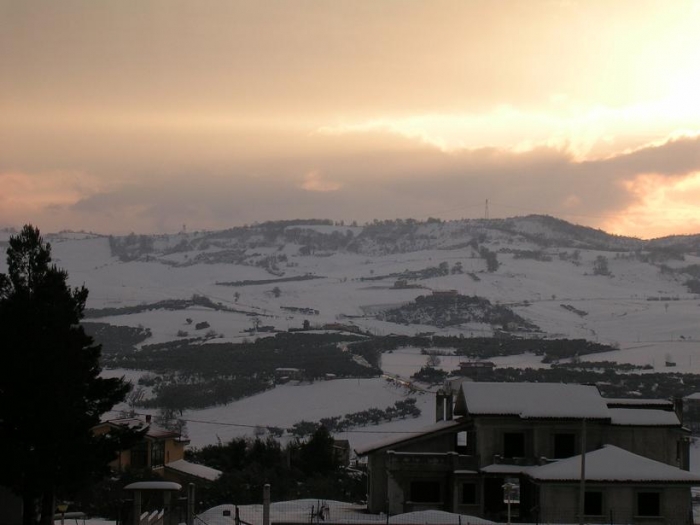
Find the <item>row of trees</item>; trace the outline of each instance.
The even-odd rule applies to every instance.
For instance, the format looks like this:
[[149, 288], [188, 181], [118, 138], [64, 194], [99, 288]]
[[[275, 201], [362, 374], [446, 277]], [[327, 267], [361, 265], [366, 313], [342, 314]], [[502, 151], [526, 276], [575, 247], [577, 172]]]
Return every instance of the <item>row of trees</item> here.
[[257, 439], [236, 438], [225, 444], [207, 446], [201, 449], [188, 452], [188, 459], [221, 470], [223, 475], [210, 486], [198, 492], [198, 497], [203, 507], [208, 508], [218, 504], [235, 502], [239, 504], [258, 503], [265, 483], [271, 483], [272, 499], [277, 501], [304, 498], [334, 499], [344, 501], [361, 501], [366, 495], [366, 481], [360, 473], [345, 468], [341, 461], [333, 438], [327, 429], [322, 426], [317, 428], [307, 441], [294, 440], [283, 447], [275, 438]]
[[0, 378], [0, 439], [3, 449], [0, 459], [0, 485], [8, 487], [23, 498], [23, 524], [30, 525], [37, 521], [37, 502], [41, 504], [41, 522], [46, 525], [53, 524], [56, 496], [66, 498], [83, 486], [103, 476], [117, 451], [139, 437], [132, 434], [95, 436], [90, 429], [100, 422], [101, 415], [123, 400], [130, 386], [121, 379], [100, 379], [100, 348], [85, 332], [81, 324], [88, 292], [84, 287], [72, 288], [67, 283], [68, 274], [51, 263], [51, 246], [43, 241], [37, 228], [28, 225], [9, 241], [7, 252], [8, 274], [0, 274], [0, 332], [2, 336]]

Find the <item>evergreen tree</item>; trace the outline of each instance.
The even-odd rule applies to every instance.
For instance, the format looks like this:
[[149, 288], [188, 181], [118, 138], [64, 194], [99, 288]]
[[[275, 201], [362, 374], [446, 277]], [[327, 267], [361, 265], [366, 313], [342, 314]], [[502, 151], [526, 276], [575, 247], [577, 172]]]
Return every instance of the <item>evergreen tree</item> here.
[[64, 497], [107, 472], [107, 464], [126, 443], [120, 437], [112, 435], [94, 436], [91, 430], [100, 420], [100, 416], [125, 398], [130, 386], [122, 379], [100, 379], [100, 348], [84, 331], [80, 323], [88, 293], [85, 287], [71, 288], [67, 283], [67, 273], [51, 264], [51, 246], [43, 241], [38, 229], [27, 224], [18, 235], [11, 238], [7, 252], [8, 274], [0, 274], [0, 442], [4, 446], [0, 458], [0, 483], [13, 489], [24, 501], [24, 525], [36, 522], [36, 501], [41, 500], [42, 524], [52, 524], [56, 494]]
[[308, 442], [301, 445], [301, 470], [308, 474], [314, 473], [321, 474], [327, 474], [337, 469], [338, 463], [335, 453], [334, 446], [334, 438], [324, 426], [319, 426]]

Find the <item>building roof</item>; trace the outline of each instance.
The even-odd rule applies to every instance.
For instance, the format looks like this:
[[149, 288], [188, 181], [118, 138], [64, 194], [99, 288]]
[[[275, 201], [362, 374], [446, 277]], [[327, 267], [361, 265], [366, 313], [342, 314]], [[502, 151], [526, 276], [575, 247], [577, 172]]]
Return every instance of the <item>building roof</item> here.
[[413, 432], [408, 432], [393, 436], [368, 445], [362, 446], [355, 449], [356, 454], [361, 456], [380, 449], [387, 448], [400, 443], [402, 444], [415, 439], [419, 439], [428, 435], [445, 430], [451, 429], [463, 423], [459, 420], [444, 420], [436, 423]]
[[165, 469], [171, 469], [179, 473], [180, 473], [211, 481], [214, 481], [221, 476], [222, 472], [216, 469], [204, 465], [193, 463], [182, 459], [165, 464]]
[[[627, 482], [646, 483], [650, 482], [665, 483], [676, 483], [700, 485], [700, 476], [696, 474], [630, 452], [612, 445], [605, 445], [601, 449], [586, 453], [585, 464], [586, 481], [595, 482]], [[581, 456], [579, 455], [541, 466], [528, 468], [525, 473], [531, 478], [537, 481], [548, 482], [554, 481], [569, 482], [580, 482], [581, 466]]]
[[673, 401], [666, 399], [631, 398], [605, 398], [608, 407], [613, 408], [636, 407], [634, 408], [651, 407], [664, 408], [673, 409]]
[[534, 467], [530, 466], [526, 466], [509, 464], [501, 464], [495, 463], [484, 467], [480, 469], [480, 472], [485, 474], [516, 475], [526, 473], [530, 469]]
[[626, 426], [680, 426], [681, 422], [675, 412], [671, 411], [655, 409], [617, 408], [611, 408], [609, 411], [611, 415], [611, 422], [613, 425]]
[[610, 419], [610, 414], [606, 403], [596, 386], [555, 383], [508, 383], [486, 382], [463, 382], [455, 408], [455, 415], [514, 415], [523, 419], [544, 418], [577, 419]]
[[131, 417], [129, 418], [123, 418], [104, 421], [102, 424], [106, 424], [114, 427], [123, 428], [128, 428], [134, 430], [138, 430], [147, 429], [145, 436], [154, 439], [175, 438], [180, 439], [180, 433], [166, 429], [137, 417]]
[[167, 481], [142, 481], [132, 483], [124, 487], [125, 490], [151, 490], [164, 491], [168, 490], [177, 491], [181, 490], [182, 486], [178, 483]]

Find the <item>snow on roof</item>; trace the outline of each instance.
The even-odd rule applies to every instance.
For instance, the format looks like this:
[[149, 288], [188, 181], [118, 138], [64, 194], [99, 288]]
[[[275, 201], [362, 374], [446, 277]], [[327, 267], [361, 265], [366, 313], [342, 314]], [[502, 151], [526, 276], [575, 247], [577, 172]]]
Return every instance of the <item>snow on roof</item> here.
[[655, 409], [610, 408], [611, 420], [612, 425], [631, 426], [678, 426], [681, 424], [675, 412]]
[[606, 403], [610, 407], [639, 406], [650, 406], [669, 407], [673, 407], [673, 402], [668, 399], [657, 399], [635, 398], [605, 398]]
[[167, 481], [144, 481], [132, 483], [124, 487], [125, 490], [170, 490], [177, 491], [181, 490], [182, 486], [178, 483]]
[[147, 427], [146, 436], [156, 439], [170, 437], [178, 437], [181, 435], [176, 432], [168, 430], [143, 419], [135, 417], [128, 418], [123, 418], [104, 421], [105, 423], [119, 427], [125, 427], [131, 429], [141, 429]]
[[124, 427], [131, 429], [140, 429], [145, 427], [146, 423], [141, 419], [133, 417], [135, 418], [122, 418], [103, 421], [102, 424], [107, 424], [115, 426]]
[[444, 420], [436, 423], [413, 432], [401, 432], [401, 435], [390, 437], [368, 445], [355, 448], [356, 455], [364, 455], [370, 452], [415, 439], [419, 438], [438, 431], [452, 428], [461, 424], [461, 420]]
[[516, 415], [523, 419], [534, 418], [605, 419], [610, 417], [606, 403], [595, 386], [572, 384], [550, 383], [506, 383], [484, 382], [464, 382], [461, 386], [455, 413], [478, 415]]
[[466, 524], [473, 525], [482, 525], [495, 524], [495, 522], [472, 516], [457, 514], [439, 510], [425, 510], [395, 515], [390, 517], [387, 523], [394, 524], [417, 524], [421, 525], [425, 524], [458, 525]]
[[[612, 445], [604, 445], [603, 448], [587, 453], [585, 471], [587, 481], [598, 482], [657, 482], [680, 483], [700, 485], [700, 475], [695, 474], [630, 452]], [[580, 481], [581, 455], [540, 466], [531, 468], [525, 473], [536, 481]]]
[[[301, 499], [296, 500], [272, 503], [270, 507], [270, 521], [285, 523], [320, 523], [324, 521], [331, 523], [360, 524], [370, 524], [385, 525], [388, 517], [384, 514], [368, 514], [365, 505], [361, 505], [330, 500], [316, 499]], [[472, 516], [455, 514], [449, 512], [432, 510], [408, 513], [393, 516], [388, 519], [389, 524], [433, 524], [447, 525], [452, 524], [489, 525], [495, 522]], [[232, 525], [235, 514], [235, 506], [231, 504], [215, 506], [200, 514], [201, 521], [209, 525]], [[250, 523], [262, 523], [263, 505], [238, 505], [240, 520]], [[324, 519], [318, 517], [319, 507], [323, 508]], [[224, 517], [224, 512], [230, 515]]]
[[181, 473], [211, 481], [214, 481], [221, 476], [222, 472], [216, 469], [207, 466], [194, 463], [181, 459], [166, 464], [165, 467]]
[[492, 464], [487, 466], [480, 469], [481, 472], [487, 474], [511, 474], [515, 475], [518, 474], [525, 473], [534, 466], [522, 466], [510, 464]]

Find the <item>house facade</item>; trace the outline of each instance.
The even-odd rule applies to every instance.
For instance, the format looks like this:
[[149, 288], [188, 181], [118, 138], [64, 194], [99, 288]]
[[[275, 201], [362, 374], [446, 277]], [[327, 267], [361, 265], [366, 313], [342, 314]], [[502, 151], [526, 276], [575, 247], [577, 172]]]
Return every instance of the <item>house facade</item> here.
[[179, 483], [187, 483], [191, 481], [212, 481], [218, 478], [221, 472], [212, 468], [192, 463], [184, 459], [185, 453], [185, 447], [189, 444], [189, 440], [182, 437], [180, 433], [162, 428], [152, 423], [150, 416], [142, 417], [131, 417], [105, 421], [92, 429], [97, 434], [102, 434], [121, 429], [127, 428], [145, 431], [142, 439], [130, 449], [121, 451], [116, 459], [109, 464], [112, 470], [119, 472], [131, 469], [150, 471], [161, 476], [165, 479]]
[[[630, 502], [641, 493], [643, 523], [663, 523], [662, 513], [690, 514], [690, 484], [700, 484], [700, 477], [688, 473], [689, 439], [672, 402], [663, 400], [605, 400], [595, 386], [536, 383], [487, 383], [463, 382], [454, 398], [452, 391], [436, 394], [436, 423], [407, 437], [380, 442], [355, 451], [367, 458], [369, 474], [368, 505], [370, 511], [392, 514], [421, 510], [435, 509], [499, 520], [506, 518], [510, 500], [511, 520], [537, 521], [546, 515], [551, 522], [577, 522], [581, 478], [561, 480], [546, 478], [547, 470], [568, 460], [570, 469], [584, 449], [587, 456], [612, 447], [617, 455], [632, 454], [634, 461], [627, 457], [626, 472], [608, 479], [588, 468], [585, 478], [592, 478], [585, 492], [588, 511], [597, 513], [586, 514], [587, 522], [609, 522], [610, 512], [623, 514], [622, 501], [632, 510], [640, 511]], [[649, 478], [629, 477], [643, 466]]]

